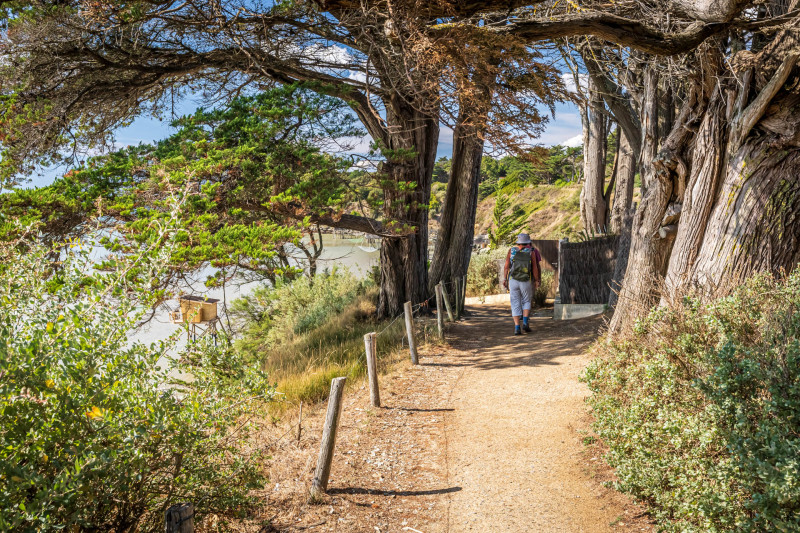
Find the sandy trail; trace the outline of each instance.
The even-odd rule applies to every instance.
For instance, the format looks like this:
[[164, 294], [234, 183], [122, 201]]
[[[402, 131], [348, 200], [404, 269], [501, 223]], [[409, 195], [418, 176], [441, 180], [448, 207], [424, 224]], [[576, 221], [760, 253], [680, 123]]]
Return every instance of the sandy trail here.
[[592, 467], [592, 453], [580, 442], [588, 427], [586, 398], [588, 391], [578, 378], [588, 361], [585, 350], [595, 338], [602, 321], [598, 318], [556, 322], [552, 318], [538, 317], [531, 319], [532, 334], [512, 336], [513, 327], [505, 306], [475, 306], [468, 320], [453, 326], [449, 337], [451, 344], [463, 353], [458, 362], [463, 368], [449, 402], [450, 411], [446, 419], [448, 483], [461, 489], [450, 494], [447, 531], [560, 532], [595, 532], [649, 529], [646, 522], [624, 496], [604, 487]]
[[468, 318], [448, 326], [447, 345], [425, 344], [420, 353], [420, 366], [403, 363], [380, 377], [382, 408], [370, 407], [366, 383], [355, 381], [345, 397], [327, 499], [323, 505], [309, 505], [307, 492], [316, 458], [325, 410], [322, 404], [305, 419], [302, 441], [281, 440], [268, 476], [272, 481], [263, 495], [264, 514], [273, 528], [260, 531], [463, 533], [467, 532], [566, 532], [653, 531], [645, 515], [625, 496], [602, 485], [613, 473], [603, 462], [596, 444], [588, 447], [581, 442], [589, 433], [591, 421], [584, 400], [589, 390], [577, 379], [590, 358], [585, 352], [602, 324], [600, 317], [563, 322], [544, 317], [532, 319], [533, 333], [515, 337], [507, 306], [471, 306]]

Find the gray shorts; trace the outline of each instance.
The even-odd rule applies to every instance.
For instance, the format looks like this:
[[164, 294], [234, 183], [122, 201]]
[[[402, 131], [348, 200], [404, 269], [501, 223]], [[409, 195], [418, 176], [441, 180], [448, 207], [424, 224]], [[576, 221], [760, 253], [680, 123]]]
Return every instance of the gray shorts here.
[[523, 316], [523, 310], [530, 310], [532, 302], [533, 294], [532, 282], [530, 281], [523, 282], [510, 278], [509, 283], [510, 299], [512, 312], [512, 316]]

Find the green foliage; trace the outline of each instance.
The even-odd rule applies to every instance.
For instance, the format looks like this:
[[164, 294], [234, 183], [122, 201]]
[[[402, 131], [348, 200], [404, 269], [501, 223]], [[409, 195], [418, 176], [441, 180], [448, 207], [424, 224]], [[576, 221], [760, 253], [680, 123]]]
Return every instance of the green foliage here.
[[[168, 215], [165, 207], [179, 194], [185, 201], [181, 223], [183, 232], [170, 260], [177, 283], [186, 273], [211, 268], [218, 273], [207, 281], [208, 285], [218, 285], [241, 270], [273, 281], [299, 273], [297, 250], [302, 258], [319, 250], [307, 250], [300, 236], [312, 230], [309, 217], [316, 215], [338, 216], [351, 206], [354, 186], [369, 181], [369, 175], [347, 173], [352, 162], [323, 153], [320, 143], [360, 134], [345, 102], [314, 93], [309, 86], [296, 84], [269, 90], [258, 95], [238, 98], [222, 109], [199, 110], [172, 123], [178, 132], [154, 145], [141, 145], [94, 158], [70, 172], [49, 187], [5, 194], [2, 211], [5, 216], [41, 221], [46, 234], [55, 239], [98, 231], [98, 224], [112, 236], [101, 243], [116, 254], [134, 253], [138, 246], [152, 238], [156, 222]], [[0, 227], [0, 237], [13, 238], [8, 227]], [[85, 223], [93, 218], [95, 225]]]
[[500, 274], [502, 265], [497, 263], [504, 261], [506, 256], [507, 250], [494, 250], [487, 253], [472, 254], [467, 275], [467, 296], [483, 296], [497, 294], [501, 292], [500, 285]]
[[291, 282], [280, 281], [274, 288], [266, 285], [258, 288], [246, 297], [235, 300], [232, 306], [232, 316], [242, 334], [242, 339], [237, 342], [237, 349], [253, 357], [257, 357], [281, 344], [293, 341], [295, 337], [318, 327], [334, 316], [340, 313], [366, 290], [368, 282], [361, 283], [347, 270], [336, 269], [331, 272], [321, 273], [312, 278], [307, 277], [299, 278]]
[[[247, 492], [265, 483], [258, 471], [260, 451], [243, 452], [241, 444], [248, 436], [249, 424], [243, 415], [255, 413], [273, 394], [264, 374], [227, 349], [199, 343], [177, 360], [174, 340], [147, 345], [129, 339], [145, 308], [153, 302], [150, 288], [127, 274], [140, 268], [156, 274], [163, 269], [170, 251], [153, 244], [115, 273], [97, 273], [91, 266], [92, 243], [74, 243], [57, 250], [62, 262], [54, 274], [47, 247], [27, 244], [24, 254], [14, 242], [0, 248], [0, 469], [0, 531], [156, 531], [163, 528], [163, 509], [170, 504], [183, 501], [196, 502], [199, 514], [212, 513], [232, 517], [247, 512], [254, 502]], [[191, 374], [189, 381], [179, 380], [176, 376]], [[161, 228], [162, 241], [169, 238]]]
[[619, 487], [648, 503], [665, 531], [799, 531], [800, 523], [800, 363], [800, 271], [796, 271], [781, 282], [764, 275], [752, 278], [730, 296], [705, 305], [690, 296], [669, 308], [658, 308], [637, 326], [633, 336], [598, 348], [603, 354], [587, 369], [585, 377], [593, 393], [590, 401], [596, 417], [596, 429], [609, 447], [608, 461], [618, 470]]
[[538, 306], [543, 306], [548, 296], [555, 293], [555, 276], [553, 271], [547, 270], [541, 270], [541, 278], [539, 287], [535, 290], [534, 297], [534, 303]]
[[526, 222], [527, 214], [521, 206], [515, 206], [510, 209], [511, 201], [507, 196], [503, 195], [497, 197], [493, 213], [493, 224], [494, 228], [489, 228], [489, 247], [493, 250], [503, 246], [512, 244], [515, 240], [517, 234]]
[[450, 179], [450, 175], [452, 167], [452, 161], [446, 157], [441, 157], [435, 162], [432, 179], [434, 183], [438, 183], [447, 184]]
[[447, 185], [442, 183], [433, 183], [429, 204], [429, 216], [432, 218], [439, 215], [441, 210], [446, 193]]
[[582, 147], [573, 148], [557, 145], [549, 148], [539, 148], [532, 156], [536, 157], [534, 161], [514, 156], [506, 156], [500, 159], [484, 156], [481, 163], [481, 182], [479, 186], [479, 201], [499, 191], [499, 194], [512, 195], [526, 186], [544, 184], [565, 184], [577, 181], [582, 171]]

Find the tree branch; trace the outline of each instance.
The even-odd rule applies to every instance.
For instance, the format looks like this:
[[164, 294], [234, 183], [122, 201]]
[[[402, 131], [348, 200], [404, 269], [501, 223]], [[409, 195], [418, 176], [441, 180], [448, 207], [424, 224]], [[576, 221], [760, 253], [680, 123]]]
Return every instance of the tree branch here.
[[601, 94], [616, 121], [624, 131], [634, 153], [639, 154], [642, 142], [641, 135], [641, 123], [638, 116], [631, 105], [630, 98], [624, 96], [618, 84], [612, 81], [608, 74], [599, 63], [595, 55], [599, 50], [591, 50], [583, 49], [581, 54], [592, 82], [598, 87], [602, 88]]
[[731, 139], [731, 151], [737, 150], [754, 126], [761, 118], [772, 100], [787, 80], [792, 70], [800, 57], [800, 50], [793, 50], [786, 57], [768, 83], [748, 106], [734, 117], [735, 126], [732, 130]]
[[639, 22], [609, 13], [589, 11], [567, 17], [548, 20], [522, 20], [509, 23], [508, 25], [488, 28], [487, 31], [517, 36], [532, 42], [572, 36], [590, 35], [654, 55], [673, 55], [689, 51], [710, 37], [728, 29], [733, 24], [728, 22], [707, 24], [696, 22], [683, 31], [672, 33], [666, 33]]

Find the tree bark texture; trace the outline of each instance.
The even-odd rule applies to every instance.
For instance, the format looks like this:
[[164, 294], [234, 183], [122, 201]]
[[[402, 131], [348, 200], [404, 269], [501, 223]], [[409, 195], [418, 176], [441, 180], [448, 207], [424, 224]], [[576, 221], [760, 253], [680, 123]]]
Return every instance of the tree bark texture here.
[[616, 180], [614, 190], [613, 203], [611, 209], [609, 220], [609, 226], [612, 233], [620, 233], [623, 227], [623, 221], [625, 214], [632, 206], [634, 182], [635, 180], [637, 156], [627, 137], [625, 131], [620, 128], [619, 135], [620, 135], [616, 168]]
[[623, 286], [627, 269], [631, 245], [633, 219], [635, 214], [635, 209], [632, 208], [624, 213], [618, 230], [619, 238], [617, 242], [616, 259], [614, 270], [612, 277], [608, 303], [609, 308], [614, 309], [617, 305], [619, 294]]
[[429, 273], [428, 286], [430, 294], [439, 281], [447, 281], [466, 275], [472, 251], [480, 174], [480, 169], [484, 145], [479, 127], [466, 120], [460, 120], [453, 132], [453, 151], [451, 175], [446, 192], [442, 212], [440, 227], [435, 250]]
[[[612, 334], [627, 328], [661, 298], [663, 302], [692, 290], [703, 299], [724, 295], [749, 276], [759, 272], [778, 273], [791, 270], [800, 263], [800, 94], [798, 90], [797, 52], [779, 37], [780, 49], [767, 47], [760, 53], [740, 52], [745, 67], [738, 67], [738, 73], [725, 75], [719, 53], [706, 55], [706, 74], [694, 82], [695, 88], [647, 174], [648, 184], [642, 206], [636, 216], [628, 271], [611, 325]], [[719, 75], [708, 76], [711, 69]]]
[[588, 136], [584, 149], [584, 183], [581, 195], [581, 219], [585, 230], [601, 233], [607, 227], [608, 207], [604, 193], [605, 171], [605, 148], [606, 142], [605, 119], [603, 112], [604, 106], [602, 98], [597, 88], [590, 80], [589, 84], [587, 109], [588, 113]]
[[380, 170], [386, 175], [386, 185], [384, 189], [384, 216], [399, 234], [395, 237], [385, 237], [382, 241], [380, 253], [381, 283], [377, 314], [381, 319], [402, 313], [404, 302], [409, 301], [415, 304], [427, 299], [428, 225], [427, 203], [430, 196], [439, 130], [438, 117], [429, 115], [411, 107], [398, 96], [387, 106], [388, 142], [387, 159]]
[[[642, 182], [646, 184], [641, 204], [634, 217], [630, 249], [624, 281], [609, 329], [612, 334], [617, 334], [631, 327], [637, 319], [645, 315], [654, 304], [658, 302], [660, 290], [675, 235], [671, 233], [662, 238], [659, 232], [664, 216], [676, 190], [680, 188], [678, 183], [686, 179], [687, 167], [684, 162], [691, 147], [693, 136], [706, 108], [708, 87], [702, 83], [698, 82], [676, 121], [675, 125], [656, 156], [644, 168]], [[648, 152], [658, 145], [657, 132], [657, 79], [652, 68], [648, 73], [642, 112], [643, 142], [642, 159], [646, 161]]]

